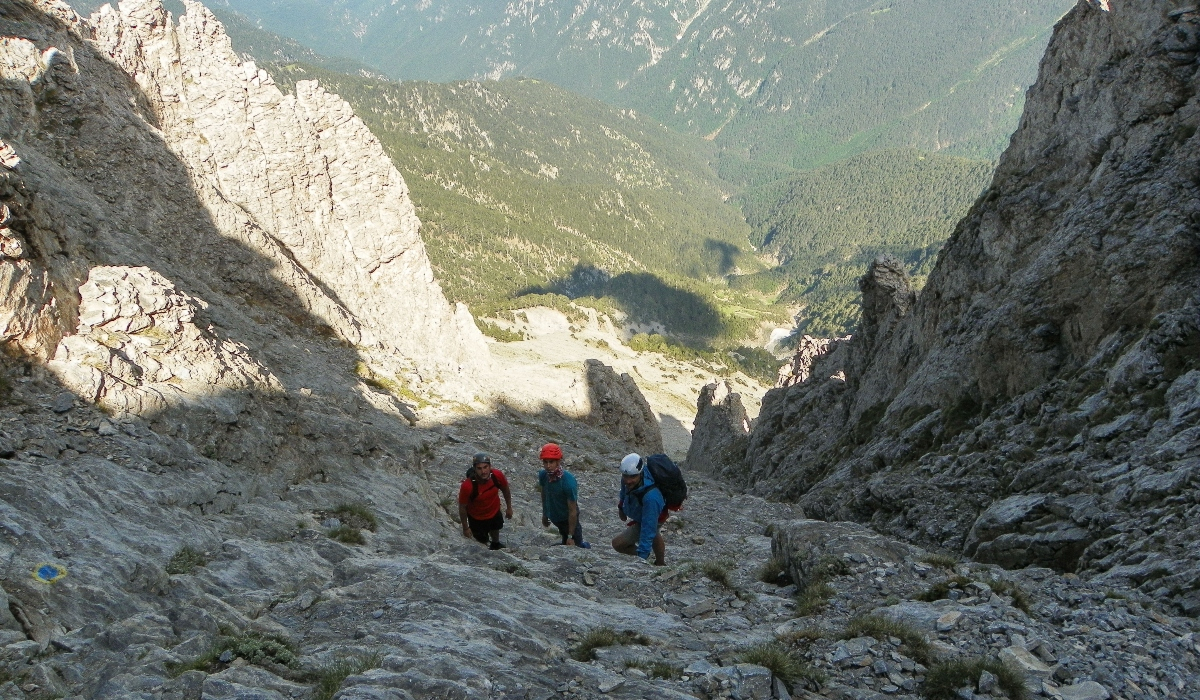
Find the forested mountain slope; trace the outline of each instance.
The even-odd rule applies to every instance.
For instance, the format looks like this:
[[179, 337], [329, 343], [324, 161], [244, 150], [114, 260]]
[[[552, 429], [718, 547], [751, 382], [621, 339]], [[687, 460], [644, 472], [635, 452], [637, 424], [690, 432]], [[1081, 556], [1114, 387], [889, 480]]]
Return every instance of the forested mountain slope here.
[[328, 55], [347, 56], [395, 77], [444, 81], [465, 78], [538, 77], [618, 106], [633, 107], [681, 130], [713, 135], [742, 157], [804, 167], [876, 147], [911, 147], [995, 158], [1011, 133], [1053, 23], [1071, 6], [1071, 0], [962, 3], [945, 0], [856, 0], [773, 2], [768, 0], [640, 2], [621, 0], [501, 3], [472, 0], [317, 2], [313, 0], [228, 0], [229, 7], [260, 20], [264, 28], [289, 36]]
[[[645, 319], [662, 322], [669, 330], [711, 338], [724, 332], [707, 280], [763, 267], [748, 251], [749, 228], [727, 197], [709, 163], [713, 151], [708, 145], [627, 111], [616, 110], [534, 79], [441, 84], [410, 81], [398, 83], [353, 77], [296, 64], [271, 67], [280, 85], [315, 78], [351, 101], [408, 180], [423, 223], [423, 235], [439, 278], [450, 298], [481, 307], [535, 290], [622, 298], [645, 297], [663, 304]], [[646, 302], [625, 305], [650, 310]]]
[[873, 258], [886, 253], [900, 260], [918, 288], [931, 270], [945, 239], [992, 177], [991, 162], [913, 151], [882, 151], [859, 155], [746, 191], [744, 209], [752, 229], [751, 242], [779, 264], [770, 270], [736, 279], [735, 286], [779, 292], [781, 302], [802, 306], [797, 318], [799, 332], [822, 337], [837, 337], [852, 332], [858, 322], [860, 299], [857, 280]]

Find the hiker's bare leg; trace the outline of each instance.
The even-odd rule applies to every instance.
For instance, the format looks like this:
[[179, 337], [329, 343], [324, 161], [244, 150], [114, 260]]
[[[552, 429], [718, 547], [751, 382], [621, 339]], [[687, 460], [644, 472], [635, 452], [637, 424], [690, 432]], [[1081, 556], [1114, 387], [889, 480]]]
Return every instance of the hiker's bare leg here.
[[652, 548], [655, 558], [654, 564], [657, 566], [661, 566], [665, 565], [665, 541], [661, 534], [660, 534], [655, 537], [652, 544]]
[[624, 532], [612, 539], [612, 546], [614, 550], [620, 553], [628, 555], [635, 555], [637, 547], [637, 527], [627, 527]]
[[494, 543], [499, 542], [499, 538], [500, 532], [499, 530], [493, 530], [488, 533], [490, 542]]

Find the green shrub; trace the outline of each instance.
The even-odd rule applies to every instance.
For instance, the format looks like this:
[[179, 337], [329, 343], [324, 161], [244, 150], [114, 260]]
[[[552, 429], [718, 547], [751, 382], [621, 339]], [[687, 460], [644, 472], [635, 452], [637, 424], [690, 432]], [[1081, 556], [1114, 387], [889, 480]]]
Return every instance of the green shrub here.
[[246, 633], [239, 636], [222, 636], [204, 655], [191, 662], [172, 666], [168, 669], [177, 676], [192, 669], [212, 673], [226, 666], [228, 662], [220, 662], [220, 657], [227, 651], [231, 653], [230, 661], [240, 658], [249, 663], [262, 666], [273, 665], [296, 669], [298, 657], [290, 643], [279, 637], [254, 633]]
[[1026, 700], [1027, 694], [1023, 678], [1020, 673], [996, 659], [973, 658], [975, 659], [957, 659], [938, 663], [930, 667], [923, 686], [923, 694], [930, 700], [955, 700], [957, 690], [964, 687], [976, 688], [980, 676], [985, 670], [996, 676], [1001, 689], [1010, 700]]
[[843, 639], [867, 636], [882, 640], [891, 637], [899, 638], [908, 652], [908, 656], [922, 664], [927, 665], [933, 660], [932, 650], [924, 635], [918, 630], [904, 623], [880, 616], [868, 615], [851, 619], [842, 635]]
[[594, 649], [602, 647], [637, 644], [642, 645], [650, 645], [650, 640], [645, 636], [630, 630], [618, 632], [607, 627], [590, 630], [581, 640], [575, 649], [571, 651], [571, 657], [578, 661], [585, 662], [595, 659]]
[[502, 342], [517, 342], [525, 340], [525, 336], [521, 333], [507, 330], [497, 325], [487, 321], [476, 319], [475, 324], [484, 335]]
[[191, 574], [198, 568], [206, 566], [208, 560], [204, 553], [187, 546], [183, 546], [171, 558], [165, 568], [166, 572], [171, 575], [182, 575]]
[[347, 525], [340, 525], [327, 533], [330, 538], [346, 544], [355, 545], [361, 545], [365, 544], [365, 539], [361, 531], [357, 528], [351, 527]]
[[330, 700], [337, 692], [347, 677], [359, 674], [371, 669], [379, 667], [382, 661], [382, 655], [377, 653], [369, 656], [356, 658], [340, 659], [318, 669], [316, 673], [316, 680], [312, 700]]
[[825, 674], [813, 668], [791, 654], [789, 650], [778, 642], [766, 642], [747, 648], [737, 656], [739, 662], [762, 666], [770, 670], [774, 676], [783, 681], [790, 691], [800, 682], [814, 690], [819, 689], [826, 681]]

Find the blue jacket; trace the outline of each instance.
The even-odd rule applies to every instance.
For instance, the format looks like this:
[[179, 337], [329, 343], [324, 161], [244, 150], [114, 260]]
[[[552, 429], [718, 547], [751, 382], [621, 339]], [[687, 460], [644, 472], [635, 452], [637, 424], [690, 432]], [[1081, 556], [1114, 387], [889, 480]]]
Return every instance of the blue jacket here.
[[652, 550], [652, 543], [658, 533], [660, 515], [666, 507], [665, 501], [659, 489], [654, 486], [654, 481], [648, 469], [643, 469], [643, 484], [629, 493], [622, 482], [619, 498], [622, 507], [627, 517], [640, 524], [639, 540], [637, 546], [637, 556], [647, 558]]

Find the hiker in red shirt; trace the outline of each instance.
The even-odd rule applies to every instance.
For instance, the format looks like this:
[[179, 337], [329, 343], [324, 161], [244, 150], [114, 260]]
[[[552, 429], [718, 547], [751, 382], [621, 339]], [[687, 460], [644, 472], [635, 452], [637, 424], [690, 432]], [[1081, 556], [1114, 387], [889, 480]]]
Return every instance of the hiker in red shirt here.
[[[510, 488], [506, 478], [501, 471], [492, 468], [490, 457], [485, 453], [476, 453], [473, 458], [472, 468], [462, 482], [458, 495], [459, 511], [464, 537], [472, 537], [481, 543], [488, 544], [491, 551], [506, 547], [498, 539], [505, 520], [513, 517]], [[506, 509], [502, 517], [500, 507], [500, 496], [502, 492], [506, 503]]]

